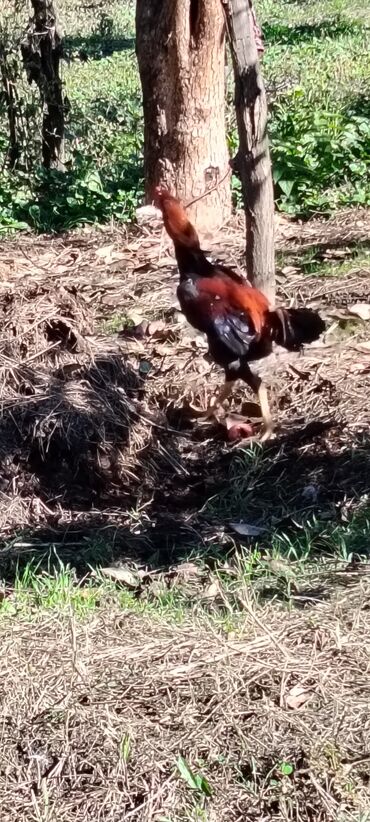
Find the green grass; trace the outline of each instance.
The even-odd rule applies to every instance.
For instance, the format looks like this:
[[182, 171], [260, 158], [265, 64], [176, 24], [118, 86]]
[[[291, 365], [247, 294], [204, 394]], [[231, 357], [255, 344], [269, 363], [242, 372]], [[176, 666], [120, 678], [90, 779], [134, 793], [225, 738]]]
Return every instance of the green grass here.
[[276, 261], [278, 269], [282, 269], [286, 266], [295, 266], [305, 275], [310, 276], [314, 275], [321, 278], [336, 277], [341, 277], [349, 273], [355, 269], [361, 269], [368, 270], [370, 267], [370, 250], [367, 244], [363, 243], [359, 243], [351, 248], [341, 257], [329, 259], [323, 258], [323, 249], [318, 246], [313, 246], [308, 249], [297, 252], [277, 252], [276, 257]]
[[129, 590], [104, 576], [98, 568], [79, 578], [74, 567], [64, 563], [53, 551], [45, 561], [30, 562], [16, 571], [13, 584], [6, 591], [1, 602], [0, 613], [3, 617], [29, 615], [48, 610], [62, 614], [74, 613], [78, 617], [88, 617], [102, 606], [108, 603], [124, 611], [130, 611], [138, 613], [150, 613], [154, 618], [170, 616], [171, 621], [181, 621], [183, 613], [173, 595], [162, 597], [159, 591], [155, 606], [139, 599]]
[[107, 319], [102, 322], [101, 327], [102, 332], [108, 335], [112, 335], [117, 333], [128, 328], [133, 327], [133, 323], [131, 319], [126, 314], [122, 313], [114, 313]]
[[[369, 103], [370, 69], [367, 57], [370, 15], [368, 5], [363, 3], [354, 8], [349, 2], [299, 3], [271, 3], [266, 0], [259, 7], [266, 48], [262, 66], [269, 95], [270, 111], [269, 133], [272, 153], [276, 203], [285, 212], [306, 217], [315, 214], [327, 214], [339, 207], [351, 205], [367, 205], [370, 201], [370, 190], [367, 178], [370, 159]], [[237, 142], [232, 105], [233, 92], [231, 79], [229, 102], [229, 138], [232, 151], [236, 150]], [[236, 191], [240, 197], [240, 185], [235, 184]]]
[[[54, 549], [37, 561], [31, 561], [17, 568], [11, 585], [4, 583], [0, 606], [0, 618], [28, 616], [48, 611], [63, 615], [72, 613], [81, 618], [88, 618], [97, 610], [110, 604], [116, 609], [179, 625], [194, 615], [229, 633], [240, 628], [247, 601], [257, 604], [275, 598], [285, 607], [293, 608], [306, 601], [327, 598], [341, 581], [351, 563], [369, 561], [370, 509], [364, 507], [347, 522], [337, 523], [311, 513], [287, 529], [272, 525], [258, 538], [239, 538], [228, 556], [224, 547], [214, 544], [208, 560], [202, 558], [202, 550], [195, 545], [189, 559], [202, 573], [202, 577], [194, 576], [189, 585], [179, 576], [169, 584], [164, 574], [156, 574], [152, 580], [133, 590], [107, 577], [96, 562], [82, 577], [71, 564], [64, 564]], [[229, 496], [211, 502], [220, 517], [225, 506], [229, 516], [246, 521], [251, 509], [240, 490], [240, 497], [234, 489]]]
[[[0, 175], [0, 230], [29, 226], [38, 230], [60, 230], [84, 223], [103, 222], [113, 218], [122, 222], [131, 218], [143, 192], [142, 148], [143, 132], [140, 86], [134, 49], [134, 4], [111, 0], [103, 10], [90, 9], [81, 14], [69, 0], [65, 0], [59, 6], [66, 37], [63, 79], [71, 108], [67, 125], [66, 146], [67, 174], [45, 174], [39, 166], [39, 109], [37, 93], [27, 86], [19, 68], [18, 90], [26, 118], [23, 165], [14, 174], [2, 168]], [[370, 192], [366, 175], [369, 165], [370, 138], [369, 111], [370, 68], [367, 53], [370, 13], [366, 0], [353, 5], [345, 0], [305, 3], [262, 0], [257, 9], [266, 42], [263, 70], [270, 97], [270, 134], [273, 156], [276, 199], [279, 208], [293, 214], [327, 213], [339, 206], [370, 203]], [[236, 135], [231, 92], [230, 94], [227, 125], [231, 153], [236, 149]], [[6, 115], [4, 103], [0, 101], [0, 160], [7, 148]], [[13, 23], [20, 32], [26, 22], [21, 10]], [[236, 180], [233, 185], [238, 196], [239, 185]]]
[[326, 3], [290, 3], [288, 13], [285, 3], [271, 4], [267, 2], [261, 4], [262, 25], [267, 46], [263, 62], [263, 69], [267, 85], [271, 92], [269, 133], [271, 141], [276, 199], [278, 206], [289, 213], [304, 216], [314, 213], [327, 213], [340, 206], [370, 204], [369, 182], [366, 178], [370, 160], [369, 96], [370, 86], [370, 69], [367, 57], [370, 16], [368, 4], [360, 4], [355, 8], [348, 2]]

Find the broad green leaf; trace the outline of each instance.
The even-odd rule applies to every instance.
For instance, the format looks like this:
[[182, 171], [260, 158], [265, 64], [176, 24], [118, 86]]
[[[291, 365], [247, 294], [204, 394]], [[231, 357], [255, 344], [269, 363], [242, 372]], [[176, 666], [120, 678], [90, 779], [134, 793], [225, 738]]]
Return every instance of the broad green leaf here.
[[212, 795], [212, 791], [211, 787], [209, 783], [204, 776], [200, 775], [196, 775], [196, 780], [198, 788], [198, 790], [204, 794], [205, 796], [209, 797]]
[[184, 758], [180, 755], [177, 761], [177, 767], [182, 777], [193, 790], [199, 790], [199, 787], [196, 776], [195, 776], [190, 767]]
[[209, 798], [212, 794], [212, 790], [210, 785], [206, 778], [201, 774], [194, 774], [190, 767], [184, 758], [180, 755], [177, 761], [177, 767], [182, 777], [187, 783], [191, 789], [203, 794]]
[[294, 180], [284, 180], [280, 179], [279, 181], [279, 185], [283, 192], [287, 197], [289, 197], [291, 193], [294, 186]]

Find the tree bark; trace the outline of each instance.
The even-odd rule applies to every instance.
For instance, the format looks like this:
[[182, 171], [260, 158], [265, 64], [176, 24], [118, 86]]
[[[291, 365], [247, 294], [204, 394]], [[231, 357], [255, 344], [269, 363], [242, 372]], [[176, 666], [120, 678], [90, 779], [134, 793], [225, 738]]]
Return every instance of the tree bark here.
[[0, 73], [7, 110], [9, 129], [9, 145], [7, 153], [7, 162], [10, 168], [14, 169], [17, 165], [20, 155], [20, 148], [18, 136], [18, 123], [17, 108], [16, 85], [15, 78], [4, 47], [0, 42]]
[[34, 15], [30, 20], [26, 35], [21, 45], [22, 56], [29, 83], [35, 82], [39, 89], [43, 109], [42, 132], [42, 153], [43, 163], [46, 168], [64, 170], [64, 142], [65, 108], [63, 99], [62, 84], [59, 72], [60, 62], [63, 50], [61, 29], [59, 27], [56, 10], [53, 0], [31, 0]]
[[[225, 82], [224, 69], [225, 49], [224, 18], [220, 0], [137, 0], [136, 15], [136, 46], [143, 97], [144, 119], [144, 166], [147, 201], [151, 201], [154, 185], [165, 185], [185, 202], [201, 197], [188, 211], [199, 229], [212, 231], [224, 223], [231, 213], [230, 176], [225, 131]], [[206, 197], [201, 195], [213, 189]]]
[[274, 225], [274, 210], [273, 185], [267, 131], [267, 103], [264, 85], [259, 63], [250, 10], [250, 0], [226, 0], [224, 5], [235, 79], [235, 104], [239, 138], [239, 150], [235, 162], [240, 173], [246, 219], [246, 265], [248, 278], [253, 285], [263, 291], [273, 305], [275, 296]]

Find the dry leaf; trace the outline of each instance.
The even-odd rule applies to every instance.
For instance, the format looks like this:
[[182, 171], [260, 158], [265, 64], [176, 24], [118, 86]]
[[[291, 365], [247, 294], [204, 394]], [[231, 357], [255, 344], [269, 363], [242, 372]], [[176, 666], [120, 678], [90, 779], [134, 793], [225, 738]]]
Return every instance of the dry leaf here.
[[195, 577], [199, 577], [203, 575], [203, 573], [200, 567], [194, 563], [190, 562], [185, 562], [178, 565], [173, 568], [173, 572], [181, 579], [185, 581]]
[[235, 522], [231, 522], [230, 525], [233, 530], [240, 535], [245, 536], [257, 536], [266, 531], [267, 529], [263, 527], [254, 525], [248, 523], [240, 522], [239, 523]]
[[368, 372], [370, 368], [369, 362], [352, 362], [351, 365], [351, 370], [352, 372], [361, 373]]
[[357, 316], [363, 320], [370, 320], [370, 304], [366, 303], [356, 303], [348, 308], [349, 313], [353, 314], [353, 315]]
[[151, 580], [155, 577], [158, 572], [154, 571], [149, 571], [145, 569], [138, 569], [137, 574], [139, 580], [142, 581], [147, 581]]
[[219, 584], [217, 581], [213, 581], [205, 588], [202, 594], [202, 598], [204, 599], [213, 600], [219, 595], [220, 591]]
[[128, 320], [132, 323], [134, 327], [136, 327], [140, 325], [144, 320], [144, 318], [140, 312], [136, 310], [132, 310], [134, 311], [130, 311], [130, 313], [126, 315]]
[[284, 577], [286, 578], [294, 576], [294, 571], [290, 568], [288, 563], [282, 560], [268, 557], [266, 561], [270, 569], [276, 576], [280, 577]]
[[326, 333], [326, 337], [327, 337], [331, 334], [337, 329], [339, 325], [338, 321], [335, 320], [335, 321], [331, 323], [331, 324], [328, 329], [327, 327]]
[[148, 587], [144, 594], [150, 598], [157, 598], [163, 595], [165, 587], [163, 580], [153, 580]]
[[119, 336], [123, 336], [134, 337], [138, 339], [144, 338], [147, 334], [148, 325], [148, 321], [142, 320], [139, 324], [133, 327], [127, 327], [123, 329], [119, 332]]
[[208, 350], [208, 345], [207, 340], [203, 337], [205, 336], [198, 335], [192, 340], [192, 344], [194, 347], [201, 348], [207, 348]]
[[124, 328], [123, 330], [119, 332], [119, 336], [130, 337], [134, 337], [138, 339], [141, 339], [145, 337], [150, 337], [155, 340], [164, 341], [171, 335], [171, 330], [163, 320], [153, 321], [149, 322], [138, 315], [133, 314], [130, 319], [138, 318], [139, 322], [133, 326]]
[[356, 350], [362, 351], [365, 353], [366, 353], [370, 352], [370, 341], [364, 341], [362, 342], [357, 344], [356, 346]]
[[281, 273], [287, 276], [295, 274], [300, 273], [301, 269], [299, 267], [295, 266], [287, 265], [288, 266], [284, 266], [281, 270]]
[[323, 256], [323, 259], [341, 259], [346, 257], [351, 253], [349, 248], [342, 249], [338, 249], [334, 248], [332, 249], [326, 249], [326, 250]]
[[154, 339], [163, 340], [167, 339], [170, 333], [170, 329], [163, 320], [154, 321], [150, 322], [147, 328], [147, 334]]
[[157, 260], [156, 261], [156, 267], [159, 268], [167, 268], [175, 264], [176, 264], [176, 258], [173, 257], [169, 255], [165, 257]]
[[103, 246], [97, 249], [96, 250], [96, 256], [106, 261], [111, 260], [113, 251], [114, 251], [114, 244], [110, 244], [112, 245]]
[[[170, 344], [166, 345], [162, 343], [158, 343], [153, 350], [153, 353], [161, 357], [169, 356], [173, 355], [174, 351], [173, 345]], [[165, 370], [161, 369], [161, 372], [164, 373], [170, 372], [173, 367], [171, 364], [171, 367]]]
[[291, 688], [287, 694], [283, 696], [283, 707], [288, 708], [292, 710], [296, 710], [303, 706], [308, 700], [312, 694], [312, 690], [308, 689], [301, 685], [297, 684]]
[[134, 573], [127, 567], [113, 567], [109, 567], [101, 568], [101, 573], [106, 576], [112, 579], [125, 585], [130, 588], [137, 588], [140, 583], [138, 576]]
[[146, 205], [137, 208], [135, 214], [138, 225], [143, 225], [151, 222], [154, 220], [161, 220], [162, 218], [161, 212], [153, 205]]
[[108, 246], [104, 246], [96, 250], [96, 256], [101, 259], [107, 264], [111, 264], [112, 262], [116, 262], [121, 260], [126, 259], [126, 254], [122, 253], [115, 249], [114, 244]]
[[101, 298], [101, 303], [104, 305], [108, 305], [114, 307], [116, 307], [116, 298], [114, 294], [104, 293]]

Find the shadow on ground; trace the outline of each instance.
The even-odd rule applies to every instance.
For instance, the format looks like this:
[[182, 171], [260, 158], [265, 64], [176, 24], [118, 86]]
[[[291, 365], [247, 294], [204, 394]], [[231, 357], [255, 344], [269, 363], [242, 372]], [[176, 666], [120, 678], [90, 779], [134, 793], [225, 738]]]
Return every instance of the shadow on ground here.
[[134, 52], [135, 46], [135, 37], [117, 37], [111, 34], [97, 33], [88, 37], [78, 36], [69, 36], [65, 38], [64, 45], [64, 58], [68, 61], [78, 59], [84, 62], [91, 59], [97, 60], [111, 56], [115, 52], [119, 52], [129, 50]]
[[303, 42], [309, 42], [314, 39], [333, 39], [346, 34], [350, 34], [357, 31], [361, 32], [361, 27], [353, 22], [339, 18], [323, 20], [317, 23], [308, 24], [299, 24], [291, 26], [279, 23], [274, 23], [270, 24], [266, 21], [263, 25], [263, 37], [267, 45], [291, 45], [300, 44]]
[[[209, 563], [228, 554], [236, 543], [229, 530], [230, 519], [264, 523], [270, 531], [298, 535], [303, 522], [326, 511], [335, 523], [346, 501], [366, 494], [369, 486], [370, 442], [365, 433], [344, 444], [338, 423], [317, 421], [304, 427], [292, 421], [288, 432], [281, 433], [274, 442], [254, 451], [232, 450], [225, 443], [220, 428], [203, 427], [177, 413], [158, 408], [150, 412], [145, 404], [145, 381], [117, 356], [103, 355], [90, 366], [58, 366], [48, 384], [40, 387], [40, 372], [20, 367], [17, 374], [18, 389], [24, 396], [24, 404], [5, 403], [0, 429], [2, 471], [1, 486], [4, 537], [1, 552], [2, 576], [11, 581], [17, 568], [32, 558], [50, 567], [51, 546], [61, 560], [71, 563], [82, 576], [90, 567], [120, 559], [139, 561], [154, 569], [165, 567], [196, 553]], [[19, 508], [19, 521], [9, 525], [7, 505], [10, 513], [16, 504]], [[315, 498], [313, 503], [306, 489], [313, 489]], [[320, 553], [320, 535], [314, 548]], [[241, 543], [248, 547], [250, 540], [241, 538]], [[366, 550], [359, 543], [356, 551]]]

